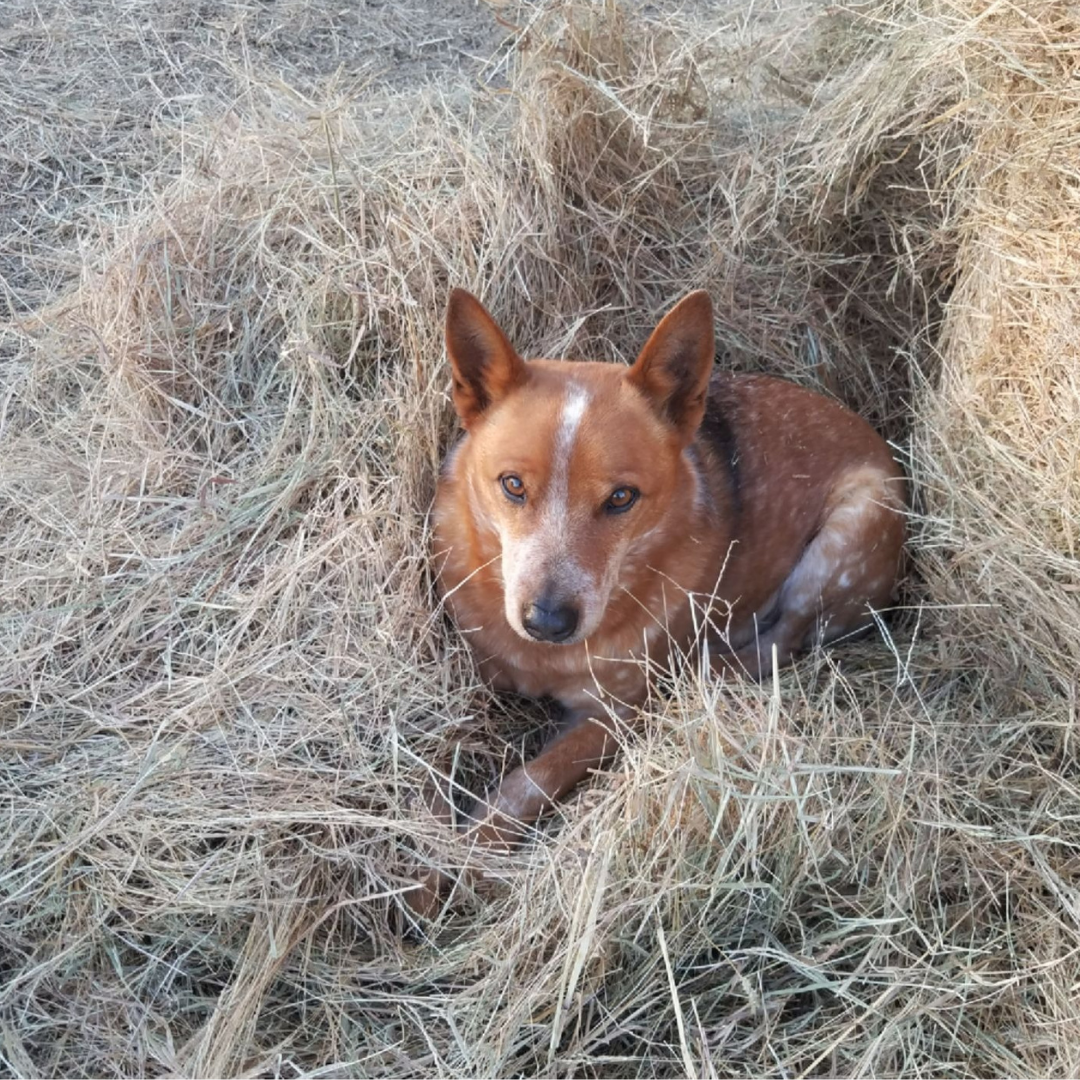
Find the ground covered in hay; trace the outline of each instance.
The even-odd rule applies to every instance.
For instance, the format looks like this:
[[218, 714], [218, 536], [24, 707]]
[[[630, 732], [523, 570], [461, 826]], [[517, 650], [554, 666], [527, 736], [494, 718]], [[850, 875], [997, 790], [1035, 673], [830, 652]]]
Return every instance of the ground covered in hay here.
[[[1080, 657], [1080, 171], [1080, 17], [1071, 3], [910, 0], [828, 5], [740, 0], [688, 8], [595, 2], [334, 5], [308, 0], [259, 5], [14, 0], [0, 30], [0, 1075], [21, 1076], [1074, 1076], [1080, 1068], [1080, 787], [1076, 735]], [[432, 768], [479, 790], [544, 734], [543, 713], [490, 696], [433, 600], [424, 542], [435, 469], [454, 432], [440, 333], [441, 307], [453, 283], [475, 290], [528, 353], [628, 360], [661, 312], [691, 287], [712, 291], [723, 364], [778, 373], [824, 388], [865, 413], [892, 439], [916, 490], [904, 600], [873, 640], [804, 661], [765, 687], [684, 678], [656, 699], [618, 765], [579, 791], [528, 845], [429, 926], [408, 925], [400, 897], [422, 859], [462, 860], [415, 797]]]

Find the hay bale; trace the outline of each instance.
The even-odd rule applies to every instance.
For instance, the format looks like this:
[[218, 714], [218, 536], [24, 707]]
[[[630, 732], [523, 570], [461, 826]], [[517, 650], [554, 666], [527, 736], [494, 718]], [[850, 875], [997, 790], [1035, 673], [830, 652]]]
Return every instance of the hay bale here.
[[1053, 697], [1070, 691], [1077, 659], [1078, 469], [1073, 433], [1080, 410], [1076, 377], [1078, 303], [1072, 264], [1079, 233], [1074, 163], [1078, 122], [1076, 15], [1067, 5], [1034, 2], [1017, 8], [964, 2], [879, 5], [856, 12], [827, 50], [845, 64], [823, 84], [824, 105], [808, 118], [806, 155], [810, 177], [798, 186], [807, 224], [841, 233], [840, 243], [865, 256], [842, 279], [864, 297], [866, 283], [904, 315], [890, 344], [915, 360], [917, 371], [910, 385], [912, 464], [926, 511], [916, 549], [929, 600], [944, 608], [936, 617], [945, 655], [973, 657], [1004, 688], [1029, 676]]
[[[1080, 465], [1076, 444], [1080, 421], [1080, 295], [1076, 287], [1076, 261], [1080, 243], [1080, 195], [1076, 175], [1080, 113], [1080, 40], [1075, 12], [1055, 3], [986, 11], [971, 39], [957, 43], [967, 97], [948, 122], [969, 128], [969, 155], [960, 183], [959, 249], [955, 282], [940, 342], [943, 364], [941, 382], [920, 411], [915, 451], [927, 466], [927, 513], [945, 526], [932, 532], [922, 564], [936, 601], [957, 606], [947, 621], [953, 634], [967, 637], [979, 657], [1002, 682], [1035, 681], [1043, 693], [1075, 695], [1080, 646]], [[981, 8], [970, 5], [972, 22]]]

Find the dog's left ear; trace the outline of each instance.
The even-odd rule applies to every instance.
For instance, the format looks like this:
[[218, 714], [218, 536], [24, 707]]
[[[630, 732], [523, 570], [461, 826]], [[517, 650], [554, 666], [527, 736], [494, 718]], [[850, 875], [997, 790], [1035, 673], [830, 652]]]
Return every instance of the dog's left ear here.
[[700, 290], [687, 295], [667, 314], [652, 333], [636, 361], [624, 377], [645, 395], [664, 419], [689, 443], [703, 418], [708, 384], [714, 361], [714, 330], [711, 300], [707, 292]]
[[456, 287], [451, 291], [447, 307], [445, 332], [447, 352], [453, 371], [452, 396], [457, 413], [467, 429], [473, 425], [491, 405], [496, 403], [526, 378], [526, 366], [501, 329], [479, 301], [467, 291]]

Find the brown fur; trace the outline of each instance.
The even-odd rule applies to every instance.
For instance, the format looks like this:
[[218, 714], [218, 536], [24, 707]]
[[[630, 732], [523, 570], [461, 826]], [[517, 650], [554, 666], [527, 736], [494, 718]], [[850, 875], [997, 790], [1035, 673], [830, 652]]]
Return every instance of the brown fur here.
[[[613, 752], [612, 717], [632, 720], [647, 691], [644, 656], [664, 667], [672, 650], [686, 651], [708, 610], [709, 647], [717, 663], [760, 676], [771, 669], [773, 646], [781, 663], [813, 644], [864, 628], [893, 595], [904, 537], [902, 476], [885, 442], [858, 416], [819, 394], [776, 378], [713, 373], [712, 308], [705, 293], [691, 294], [664, 318], [633, 366], [546, 360], [523, 362], [477, 300], [455, 289], [447, 313], [447, 345], [455, 376], [454, 399], [467, 431], [447, 461], [436, 497], [434, 554], [445, 602], [476, 654], [482, 675], [497, 688], [558, 700], [569, 714], [565, 730], [534, 759], [511, 774], [469, 817], [473, 841], [504, 848], [520, 839], [521, 830]], [[531, 640], [519, 609], [538, 597], [556, 597], [581, 611], [578, 629], [565, 643]], [[416, 911], [432, 912], [442, 883], [436, 874], [409, 896]], [[637, 490], [640, 497], [626, 513], [611, 513], [604, 501], [621, 488]], [[499, 479], [508, 474], [523, 485], [524, 502], [508, 497]], [[443, 817], [450, 817], [448, 801], [437, 795], [430, 803]]]

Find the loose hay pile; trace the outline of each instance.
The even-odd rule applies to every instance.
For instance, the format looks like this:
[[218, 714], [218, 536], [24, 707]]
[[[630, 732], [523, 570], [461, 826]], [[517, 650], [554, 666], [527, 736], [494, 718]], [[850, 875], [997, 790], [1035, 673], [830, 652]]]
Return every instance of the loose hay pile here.
[[[13, 1075], [1074, 1075], [1079, 1067], [1076, 715], [1080, 637], [1077, 254], [1080, 249], [1080, 27], [1066, 4], [906, 1], [820, 14], [791, 9], [768, 17], [732, 2], [722, 22], [659, 25], [629, 11], [581, 2], [518, 10], [508, 92], [435, 90], [311, 106], [250, 72], [242, 105], [202, 123], [158, 131], [164, 165], [128, 213], [105, 204], [78, 251], [79, 283], [4, 326], [1, 422], [0, 851], [0, 1070]], [[535, 353], [629, 358], [659, 311], [692, 286], [713, 291], [725, 362], [825, 384], [881, 424], [907, 457], [919, 499], [905, 607], [886, 638], [805, 662], [770, 687], [683, 682], [662, 698], [617, 767], [570, 801], [542, 838], [505, 862], [505, 882], [411, 940], [393, 929], [416, 849], [457, 856], [412, 801], [429, 766], [456, 767], [479, 790], [543, 720], [509, 711], [477, 684], [459, 640], [432, 607], [423, 537], [437, 462], [453, 432], [440, 341], [440, 310], [450, 282], [478, 290], [515, 339]]]

